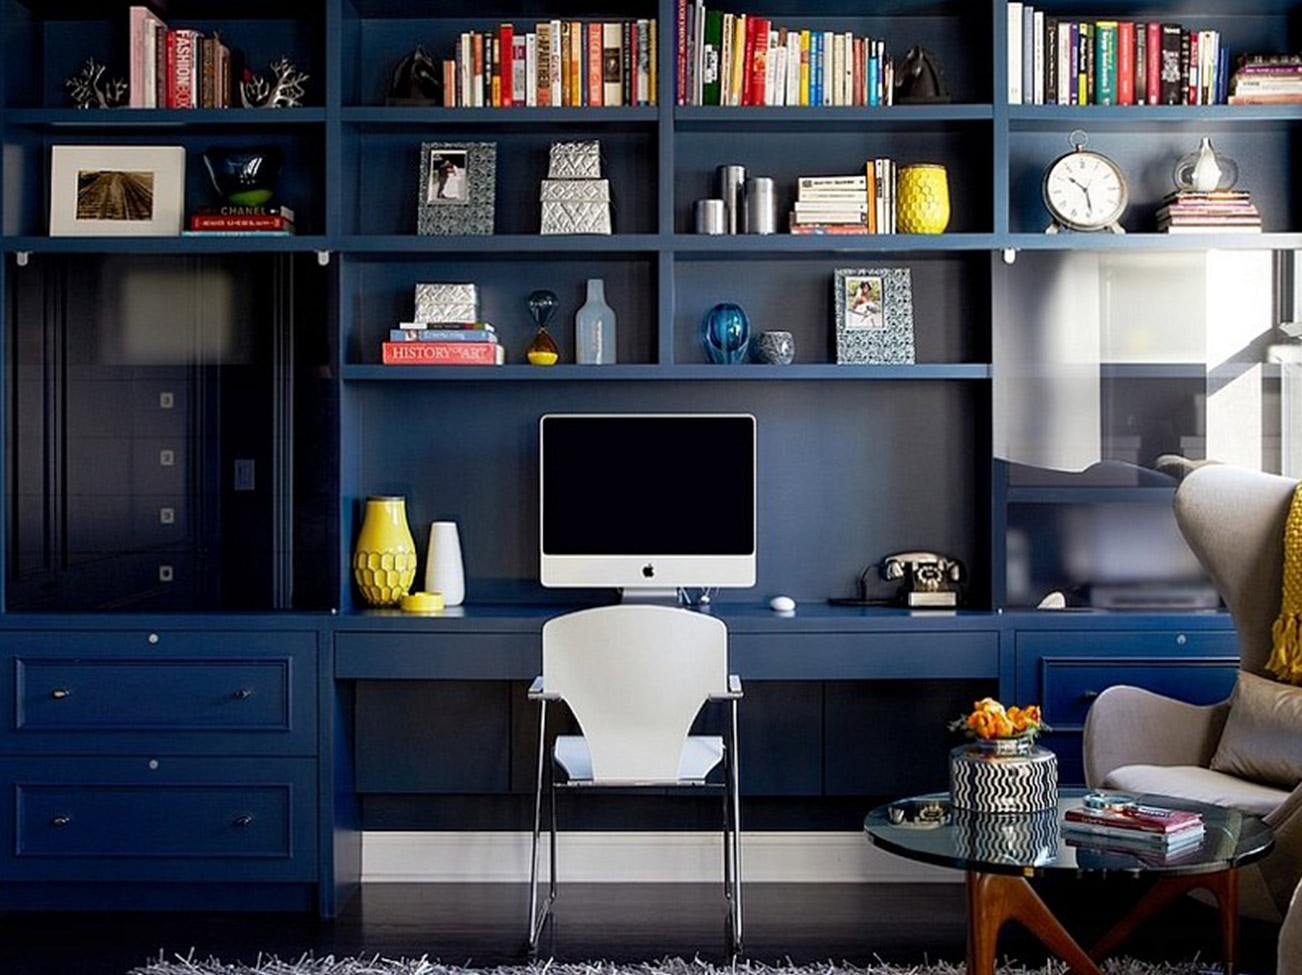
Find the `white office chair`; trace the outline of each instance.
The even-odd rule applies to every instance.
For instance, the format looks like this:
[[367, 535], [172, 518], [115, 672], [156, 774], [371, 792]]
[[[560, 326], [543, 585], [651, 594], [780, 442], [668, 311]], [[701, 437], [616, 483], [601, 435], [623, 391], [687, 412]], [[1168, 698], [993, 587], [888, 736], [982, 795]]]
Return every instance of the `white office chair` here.
[[[723, 870], [729, 951], [739, 955], [742, 935], [737, 740], [737, 702], [742, 695], [739, 679], [727, 671], [728, 632], [721, 620], [697, 612], [665, 606], [631, 604], [583, 610], [548, 620], [542, 629], [542, 673], [530, 688], [529, 697], [540, 702], [539, 746], [529, 901], [529, 952], [534, 953], [556, 897], [556, 787], [633, 787], [721, 789], [724, 795]], [[689, 734], [706, 701], [728, 701], [728, 736]], [[547, 705], [564, 701], [579, 725], [582, 735], [558, 735], [547, 762]], [[546, 899], [539, 908], [539, 861], [544, 780], [550, 795], [549, 839], [550, 875]], [[707, 778], [722, 763], [723, 783]]]

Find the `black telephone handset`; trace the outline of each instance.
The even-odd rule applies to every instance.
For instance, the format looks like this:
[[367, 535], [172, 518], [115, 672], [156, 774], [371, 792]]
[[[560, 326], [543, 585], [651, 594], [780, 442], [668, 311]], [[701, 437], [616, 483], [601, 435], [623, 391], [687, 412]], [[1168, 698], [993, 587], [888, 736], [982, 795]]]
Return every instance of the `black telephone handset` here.
[[890, 555], [882, 562], [881, 573], [884, 580], [903, 582], [901, 594], [906, 605], [913, 607], [953, 607], [958, 605], [961, 584], [965, 581], [966, 573], [960, 561], [930, 551], [909, 551]]

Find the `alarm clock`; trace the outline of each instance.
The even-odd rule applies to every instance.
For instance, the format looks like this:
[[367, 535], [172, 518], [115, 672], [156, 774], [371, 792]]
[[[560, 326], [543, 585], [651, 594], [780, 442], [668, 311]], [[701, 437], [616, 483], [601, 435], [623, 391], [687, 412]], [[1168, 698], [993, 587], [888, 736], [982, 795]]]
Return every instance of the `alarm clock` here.
[[1119, 222], [1128, 204], [1128, 189], [1124, 174], [1117, 163], [1101, 153], [1085, 149], [1087, 138], [1082, 130], [1074, 130], [1068, 138], [1073, 150], [1054, 160], [1045, 170], [1042, 183], [1043, 199], [1052, 219], [1045, 233], [1056, 233], [1062, 229], [1084, 232], [1108, 231], [1119, 234], [1125, 232]]

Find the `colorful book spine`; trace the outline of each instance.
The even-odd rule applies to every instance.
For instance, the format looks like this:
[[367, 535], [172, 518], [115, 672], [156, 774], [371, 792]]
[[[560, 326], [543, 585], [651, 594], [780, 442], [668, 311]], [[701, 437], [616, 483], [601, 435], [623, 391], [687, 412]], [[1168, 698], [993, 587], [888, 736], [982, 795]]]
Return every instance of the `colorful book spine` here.
[[293, 221], [281, 216], [271, 215], [244, 215], [196, 214], [191, 215], [189, 222], [189, 229], [197, 231], [216, 230], [239, 231], [292, 231], [294, 227]]
[[454, 341], [424, 342], [387, 341], [382, 344], [382, 364], [398, 365], [499, 365], [502, 347], [494, 343]]
[[392, 328], [389, 334], [389, 342], [473, 342], [494, 344], [498, 342], [497, 334], [486, 329], [464, 328]]

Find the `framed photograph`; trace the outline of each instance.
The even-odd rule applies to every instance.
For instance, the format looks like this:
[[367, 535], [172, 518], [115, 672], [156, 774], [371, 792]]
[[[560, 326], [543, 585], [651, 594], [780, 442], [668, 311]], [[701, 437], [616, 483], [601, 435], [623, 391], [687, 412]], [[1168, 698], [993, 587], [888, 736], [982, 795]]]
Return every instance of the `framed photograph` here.
[[178, 236], [183, 228], [185, 148], [178, 146], [55, 145], [51, 151], [50, 208], [50, 236]]
[[496, 144], [472, 142], [422, 143], [417, 218], [418, 233], [422, 235], [490, 235], [494, 233], [496, 170]]
[[911, 272], [906, 268], [845, 268], [834, 271], [834, 297], [837, 364], [896, 363], [913, 363], [915, 359]]

